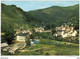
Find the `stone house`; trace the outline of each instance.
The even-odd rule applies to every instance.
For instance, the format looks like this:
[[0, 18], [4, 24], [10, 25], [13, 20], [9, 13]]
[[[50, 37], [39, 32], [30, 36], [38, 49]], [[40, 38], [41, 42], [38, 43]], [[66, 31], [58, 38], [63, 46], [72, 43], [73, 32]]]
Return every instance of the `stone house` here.
[[1, 48], [4, 47], [8, 47], [8, 44], [6, 43], [1, 43]]
[[41, 34], [44, 30], [44, 28], [43, 27], [38, 27], [40, 28], [34, 28], [35, 32], [40, 32]]
[[26, 40], [27, 33], [20, 33], [16, 35], [16, 41], [21, 42], [25, 42]]
[[28, 30], [25, 31], [30, 35], [32, 34], [31, 30], [32, 32], [32, 29], [28, 29]]
[[56, 33], [54, 34], [57, 38], [57, 36], [62, 36], [64, 38], [69, 37], [73, 37], [74, 35], [74, 38], [77, 34], [77, 31], [73, 29], [75, 28], [71, 27], [67, 26], [69, 25], [64, 25], [66, 26], [56, 27], [55, 31], [56, 29]]
[[15, 29], [16, 34], [15, 32], [16, 39], [15, 42], [25, 42], [26, 41], [26, 37], [32, 34], [33, 33], [29, 30], [25, 30], [22, 26], [20, 29]]

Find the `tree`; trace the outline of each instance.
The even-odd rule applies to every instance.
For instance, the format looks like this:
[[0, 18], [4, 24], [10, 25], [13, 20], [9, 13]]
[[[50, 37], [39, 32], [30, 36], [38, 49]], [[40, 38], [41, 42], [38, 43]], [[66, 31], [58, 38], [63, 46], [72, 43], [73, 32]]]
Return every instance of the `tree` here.
[[29, 37], [26, 41], [26, 46], [28, 46], [29, 48], [31, 41], [30, 43], [30, 39]]
[[55, 34], [56, 30], [54, 29], [52, 29], [52, 35]]
[[31, 34], [30, 37], [32, 39], [34, 39], [35, 38], [33, 34]]
[[52, 32], [52, 35], [55, 34], [56, 30], [55, 29], [55, 25], [53, 23], [51, 28]]
[[1, 43], [5, 43], [7, 41], [3, 38], [5, 38], [4, 35], [1, 35]]
[[8, 44], [12, 44], [12, 40], [14, 40], [14, 35], [15, 31], [14, 33], [14, 27], [11, 25], [9, 25], [8, 28], [5, 33], [4, 38], [7, 42]]
[[49, 24], [46, 24], [45, 30], [46, 29], [47, 30], [51, 28]]

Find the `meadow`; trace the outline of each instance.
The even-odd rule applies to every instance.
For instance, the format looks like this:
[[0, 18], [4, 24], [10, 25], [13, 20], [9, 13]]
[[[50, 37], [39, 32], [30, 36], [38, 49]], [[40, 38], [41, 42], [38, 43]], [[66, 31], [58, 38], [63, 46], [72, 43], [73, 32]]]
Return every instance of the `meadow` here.
[[[71, 42], [69, 46], [68, 43], [70, 42], [65, 42], [52, 40], [46, 39], [39, 39], [39, 44], [34, 45], [36, 46], [30, 46], [28, 49], [27, 46], [24, 50], [26, 49], [28, 51], [24, 52], [18, 52], [15, 54], [13, 55], [73, 55], [71, 56], [75, 55], [73, 56], [78, 55], [79, 55], [79, 44], [72, 43]], [[12, 55], [10, 53], [6, 52], [6, 55]], [[3, 51], [2, 50], [2, 55], [5, 55]], [[60, 44], [57, 44], [57, 42], [60, 42]]]

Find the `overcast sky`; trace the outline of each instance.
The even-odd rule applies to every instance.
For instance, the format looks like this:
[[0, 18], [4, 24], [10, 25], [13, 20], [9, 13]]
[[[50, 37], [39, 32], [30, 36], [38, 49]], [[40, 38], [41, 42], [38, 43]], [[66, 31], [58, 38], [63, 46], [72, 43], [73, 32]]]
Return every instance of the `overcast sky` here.
[[12, 5], [12, 4], [17, 6], [18, 7], [22, 8], [24, 11], [28, 11], [38, 9], [46, 8], [52, 6], [69, 6], [79, 4], [79, 2], [77, 1], [3, 1], [1, 2], [8, 5]]

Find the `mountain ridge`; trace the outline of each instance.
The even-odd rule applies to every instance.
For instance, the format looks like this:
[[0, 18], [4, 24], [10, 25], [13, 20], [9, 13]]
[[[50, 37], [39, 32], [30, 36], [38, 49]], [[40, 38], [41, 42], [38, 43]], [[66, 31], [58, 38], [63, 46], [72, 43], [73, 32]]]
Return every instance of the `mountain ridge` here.
[[[51, 6], [51, 7], [38, 10], [28, 11], [29, 12], [23, 11], [20, 7], [16, 7], [16, 5], [6, 5], [2, 3], [1, 4], [1, 8], [2, 6], [1, 11], [2, 9], [1, 14], [1, 21], [2, 25], [1, 23], [2, 31], [5, 32], [6, 30], [5, 31], [6, 27], [8, 27], [9, 24], [14, 24], [15, 28], [17, 28], [23, 26], [26, 28], [27, 26], [27, 29], [31, 27], [36, 27], [37, 24], [39, 28], [41, 26], [44, 24], [46, 27], [47, 25], [52, 26], [54, 23], [55, 26], [59, 26], [63, 24], [64, 23], [72, 22], [73, 24], [77, 24], [76, 26], [80, 25], [78, 23], [79, 17], [79, 5], [78, 4], [73, 6], [70, 6], [66, 8], [66, 7], [55, 6]], [[76, 17], [76, 19], [73, 18]]]

